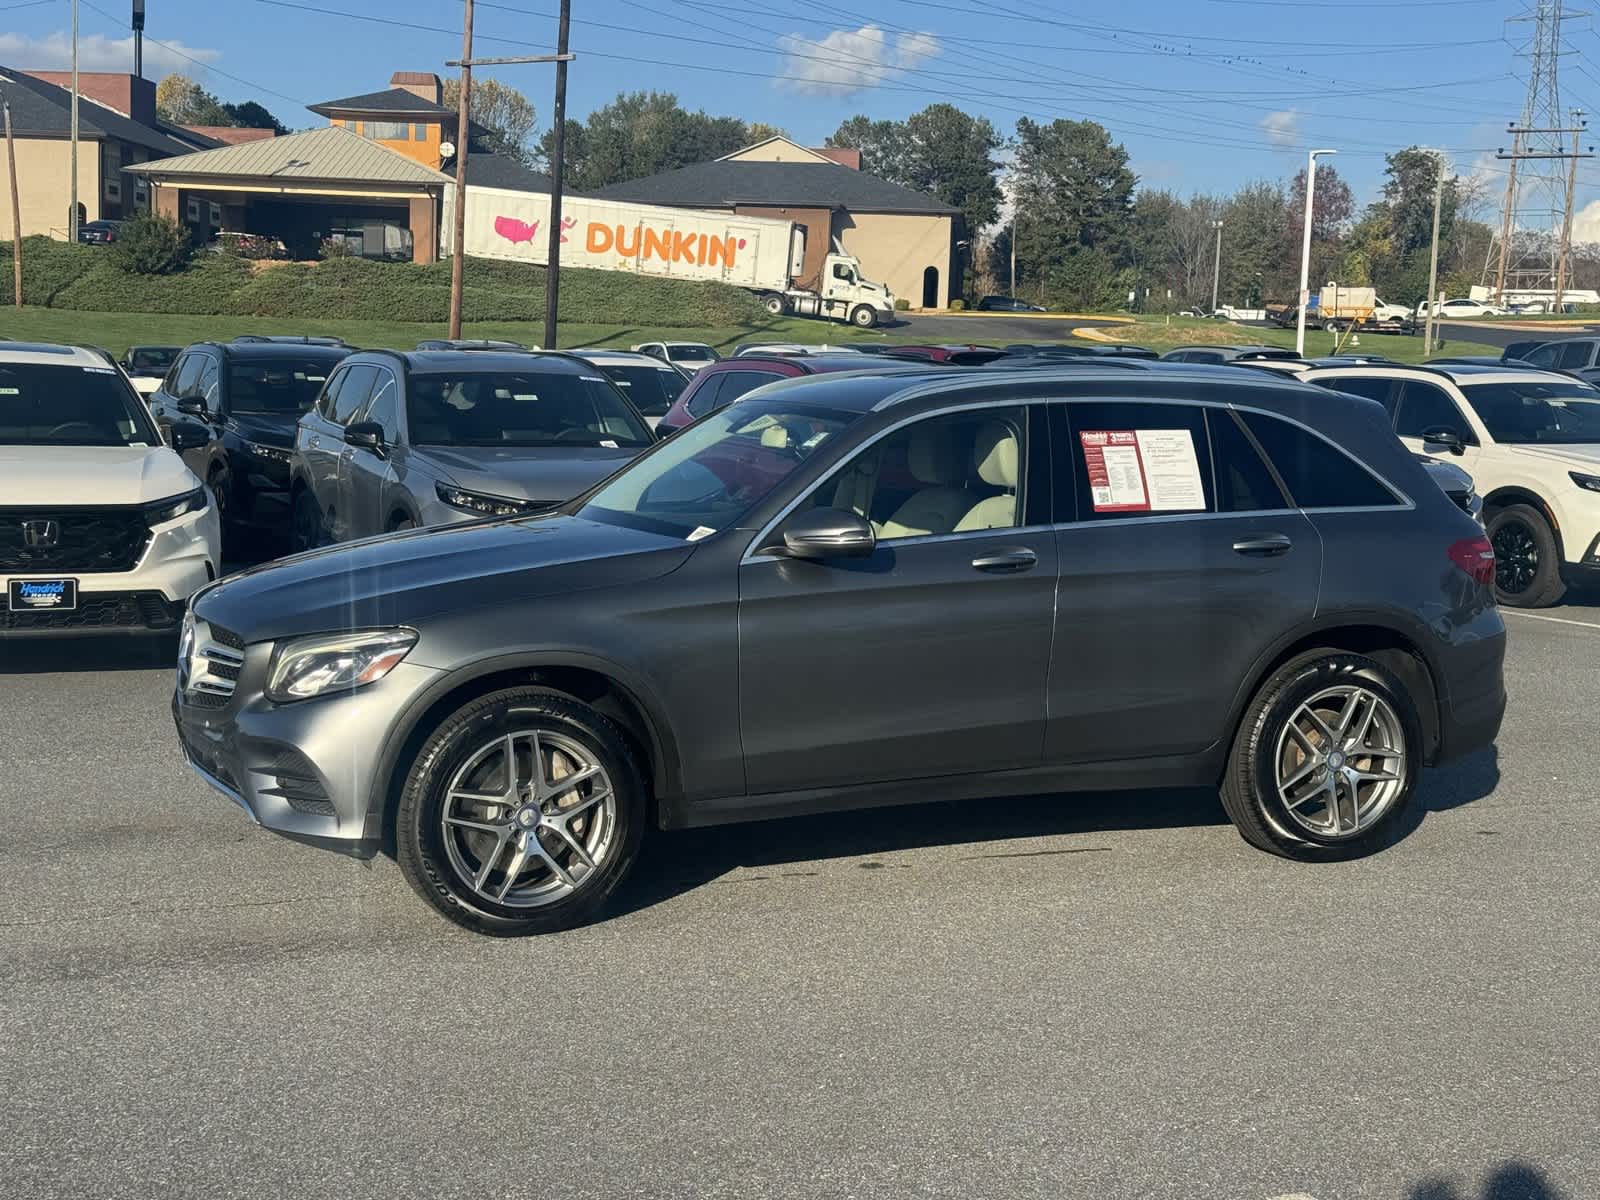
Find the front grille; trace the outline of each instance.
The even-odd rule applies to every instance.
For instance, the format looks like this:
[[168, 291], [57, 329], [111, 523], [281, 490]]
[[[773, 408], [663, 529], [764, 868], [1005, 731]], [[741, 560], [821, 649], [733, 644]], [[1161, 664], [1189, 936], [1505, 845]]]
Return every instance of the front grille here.
[[244, 662], [244, 644], [242, 639], [229, 631], [199, 620], [195, 625], [196, 642], [181, 665], [184, 702], [196, 707], [209, 708], [223, 708], [232, 697], [242, 673]]
[[84, 573], [129, 571], [138, 563], [152, 535], [141, 508], [76, 509], [0, 508], [0, 570], [33, 572], [68, 571]]
[[158, 592], [114, 592], [79, 595], [77, 608], [69, 611], [39, 610], [11, 612], [0, 609], [0, 630], [11, 631], [64, 630], [118, 630], [139, 629], [159, 632], [174, 629], [181, 619], [183, 604], [169, 602]]
[[232, 632], [214, 624], [208, 624], [211, 638], [216, 643], [233, 650], [242, 653], [245, 648], [245, 642], [243, 638]]

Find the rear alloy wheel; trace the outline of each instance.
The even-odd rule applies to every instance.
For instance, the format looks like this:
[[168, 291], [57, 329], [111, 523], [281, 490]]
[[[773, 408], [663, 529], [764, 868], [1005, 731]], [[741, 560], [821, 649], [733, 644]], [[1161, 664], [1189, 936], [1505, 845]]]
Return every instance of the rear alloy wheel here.
[[635, 859], [643, 830], [645, 786], [626, 736], [608, 717], [566, 696], [536, 688], [516, 688], [482, 697], [446, 719], [424, 746], [407, 779], [397, 816], [398, 858], [408, 882], [448, 918], [474, 931], [499, 936], [518, 936], [562, 930], [590, 920], [613, 893]]
[[1511, 607], [1545, 607], [1556, 603], [1565, 595], [1566, 587], [1560, 572], [1560, 558], [1554, 533], [1545, 517], [1531, 505], [1517, 504], [1498, 510], [1488, 521], [1488, 534], [1495, 553], [1495, 593], [1498, 602]]
[[1303, 655], [1285, 664], [1266, 682], [1248, 708], [1233, 746], [1221, 791], [1223, 805], [1244, 839], [1259, 848], [1288, 857], [1310, 859], [1366, 853], [1381, 847], [1411, 801], [1420, 767], [1422, 741], [1416, 707], [1404, 686], [1382, 665], [1363, 656], [1324, 650]]

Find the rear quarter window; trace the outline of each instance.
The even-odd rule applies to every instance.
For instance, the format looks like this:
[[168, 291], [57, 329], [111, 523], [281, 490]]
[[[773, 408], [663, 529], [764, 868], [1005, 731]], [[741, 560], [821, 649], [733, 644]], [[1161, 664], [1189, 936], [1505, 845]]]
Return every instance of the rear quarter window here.
[[1240, 415], [1275, 468], [1297, 506], [1316, 509], [1393, 507], [1401, 500], [1362, 465], [1324, 439], [1291, 422], [1261, 413], [1247, 412]]

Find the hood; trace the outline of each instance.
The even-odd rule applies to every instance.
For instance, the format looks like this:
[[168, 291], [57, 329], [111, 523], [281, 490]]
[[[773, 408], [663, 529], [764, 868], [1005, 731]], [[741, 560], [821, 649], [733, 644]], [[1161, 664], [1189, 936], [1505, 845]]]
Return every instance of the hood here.
[[612, 586], [637, 584], [673, 571], [695, 550], [681, 539], [560, 515], [516, 520], [496, 520], [422, 529], [323, 549], [269, 563], [228, 578], [202, 592], [194, 603], [196, 614], [253, 642], [305, 634], [417, 624], [440, 612], [457, 612]]
[[1565, 445], [1503, 445], [1502, 448], [1519, 454], [1590, 469], [1600, 467], [1600, 443]]
[[287, 449], [293, 447], [301, 414], [297, 412], [284, 413], [232, 413], [228, 419], [228, 426], [241, 437], [252, 442]]
[[423, 446], [412, 449], [412, 455], [424, 457], [446, 480], [466, 490], [516, 499], [551, 502], [571, 499], [606, 477], [649, 447], [447, 447]]
[[201, 484], [176, 453], [165, 447], [96, 447], [25, 445], [0, 447], [0, 506], [123, 506], [143, 504], [192, 491]]

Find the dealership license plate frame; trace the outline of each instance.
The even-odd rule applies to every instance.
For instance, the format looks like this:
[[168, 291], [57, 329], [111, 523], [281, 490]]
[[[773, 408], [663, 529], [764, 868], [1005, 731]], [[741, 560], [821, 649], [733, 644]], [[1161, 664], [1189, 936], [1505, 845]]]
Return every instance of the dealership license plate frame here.
[[[42, 579], [11, 579], [7, 588], [7, 610], [14, 613], [73, 612], [77, 610], [79, 597], [78, 579], [69, 577]], [[31, 602], [22, 595], [24, 586], [53, 585], [62, 585], [59, 599], [52, 603]]]

